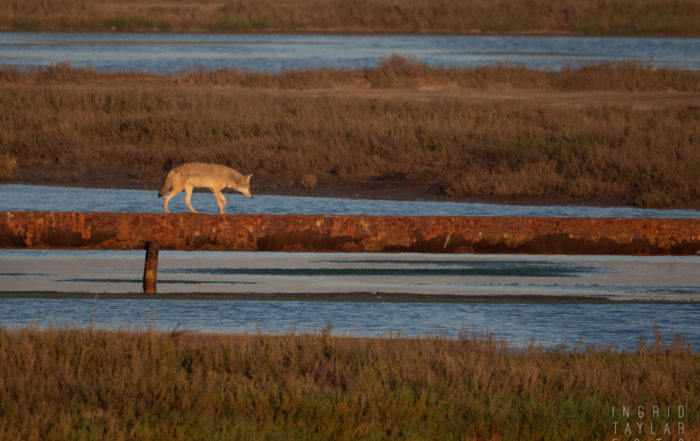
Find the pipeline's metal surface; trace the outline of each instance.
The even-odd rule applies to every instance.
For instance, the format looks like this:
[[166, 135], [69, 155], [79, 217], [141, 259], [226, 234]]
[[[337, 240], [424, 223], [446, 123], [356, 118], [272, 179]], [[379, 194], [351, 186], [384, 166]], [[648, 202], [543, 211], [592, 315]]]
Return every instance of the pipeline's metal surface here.
[[157, 241], [161, 250], [278, 251], [399, 252], [445, 253], [605, 254], [649, 255], [668, 254], [683, 255], [700, 254], [700, 219], [564, 218], [480, 217], [291, 215], [238, 215], [107, 213], [64, 212], [0, 212], [0, 248], [76, 249], [144, 249], [146, 242]]

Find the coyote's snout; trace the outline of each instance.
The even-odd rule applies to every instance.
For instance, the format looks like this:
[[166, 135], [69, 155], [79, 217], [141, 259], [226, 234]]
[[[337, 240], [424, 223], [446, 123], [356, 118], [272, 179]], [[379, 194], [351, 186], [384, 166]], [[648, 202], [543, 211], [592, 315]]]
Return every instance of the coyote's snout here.
[[169, 214], [168, 205], [169, 200], [184, 189], [186, 194], [186, 204], [192, 212], [197, 213], [191, 204], [191, 194], [194, 187], [202, 187], [211, 189], [215, 196], [220, 213], [225, 214], [224, 207], [227, 200], [221, 192], [224, 188], [228, 187], [240, 192], [249, 198], [253, 198], [250, 189], [250, 180], [253, 174], [244, 175], [233, 169], [222, 165], [203, 163], [186, 163], [172, 169], [165, 178], [158, 194], [159, 198], [170, 190], [169, 194], [164, 199], [164, 212]]

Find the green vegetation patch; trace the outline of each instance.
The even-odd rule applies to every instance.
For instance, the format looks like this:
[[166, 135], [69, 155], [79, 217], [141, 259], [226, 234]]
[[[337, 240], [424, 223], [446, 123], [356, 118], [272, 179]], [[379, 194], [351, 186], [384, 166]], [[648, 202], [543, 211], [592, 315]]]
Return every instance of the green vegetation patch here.
[[[0, 329], [0, 437], [25, 440], [102, 439], [146, 440], [239, 439], [263, 440], [280, 439], [503, 439], [601, 440], [614, 437], [627, 423], [670, 424], [674, 433], [667, 439], [691, 439], [700, 432], [700, 354], [677, 341], [640, 342], [636, 352], [621, 352], [607, 348], [583, 347], [545, 351], [533, 345], [522, 351], [510, 351], [503, 342], [463, 335], [458, 339], [393, 337], [376, 339], [332, 337], [329, 328], [319, 334], [205, 336], [175, 331], [171, 333], [62, 329]], [[664, 406], [662, 416], [652, 414], [652, 405]], [[638, 417], [638, 406], [648, 411]]]

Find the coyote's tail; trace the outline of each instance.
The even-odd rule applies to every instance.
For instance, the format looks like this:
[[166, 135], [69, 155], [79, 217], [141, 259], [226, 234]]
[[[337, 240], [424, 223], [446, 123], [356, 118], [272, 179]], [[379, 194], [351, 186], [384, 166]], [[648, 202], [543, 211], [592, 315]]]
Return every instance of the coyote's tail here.
[[172, 186], [173, 175], [174, 173], [172, 169], [167, 175], [164, 180], [158, 195], [159, 198], [163, 196], [166, 192], [170, 190]]

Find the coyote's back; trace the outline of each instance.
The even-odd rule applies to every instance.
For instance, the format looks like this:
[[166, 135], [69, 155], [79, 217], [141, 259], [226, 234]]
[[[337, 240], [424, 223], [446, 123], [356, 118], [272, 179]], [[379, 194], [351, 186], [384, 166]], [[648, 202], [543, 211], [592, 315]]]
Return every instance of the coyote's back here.
[[165, 177], [158, 195], [160, 197], [170, 190], [169, 194], [164, 198], [164, 212], [168, 213], [168, 203], [171, 198], [183, 190], [186, 192], [186, 202], [190, 210], [196, 213], [190, 202], [191, 194], [194, 187], [202, 187], [211, 189], [214, 194], [221, 213], [223, 214], [226, 199], [221, 192], [224, 188], [228, 187], [240, 192], [249, 198], [253, 197], [250, 191], [250, 180], [253, 173], [244, 175], [229, 167], [217, 164], [196, 162], [183, 164], [172, 169]]

